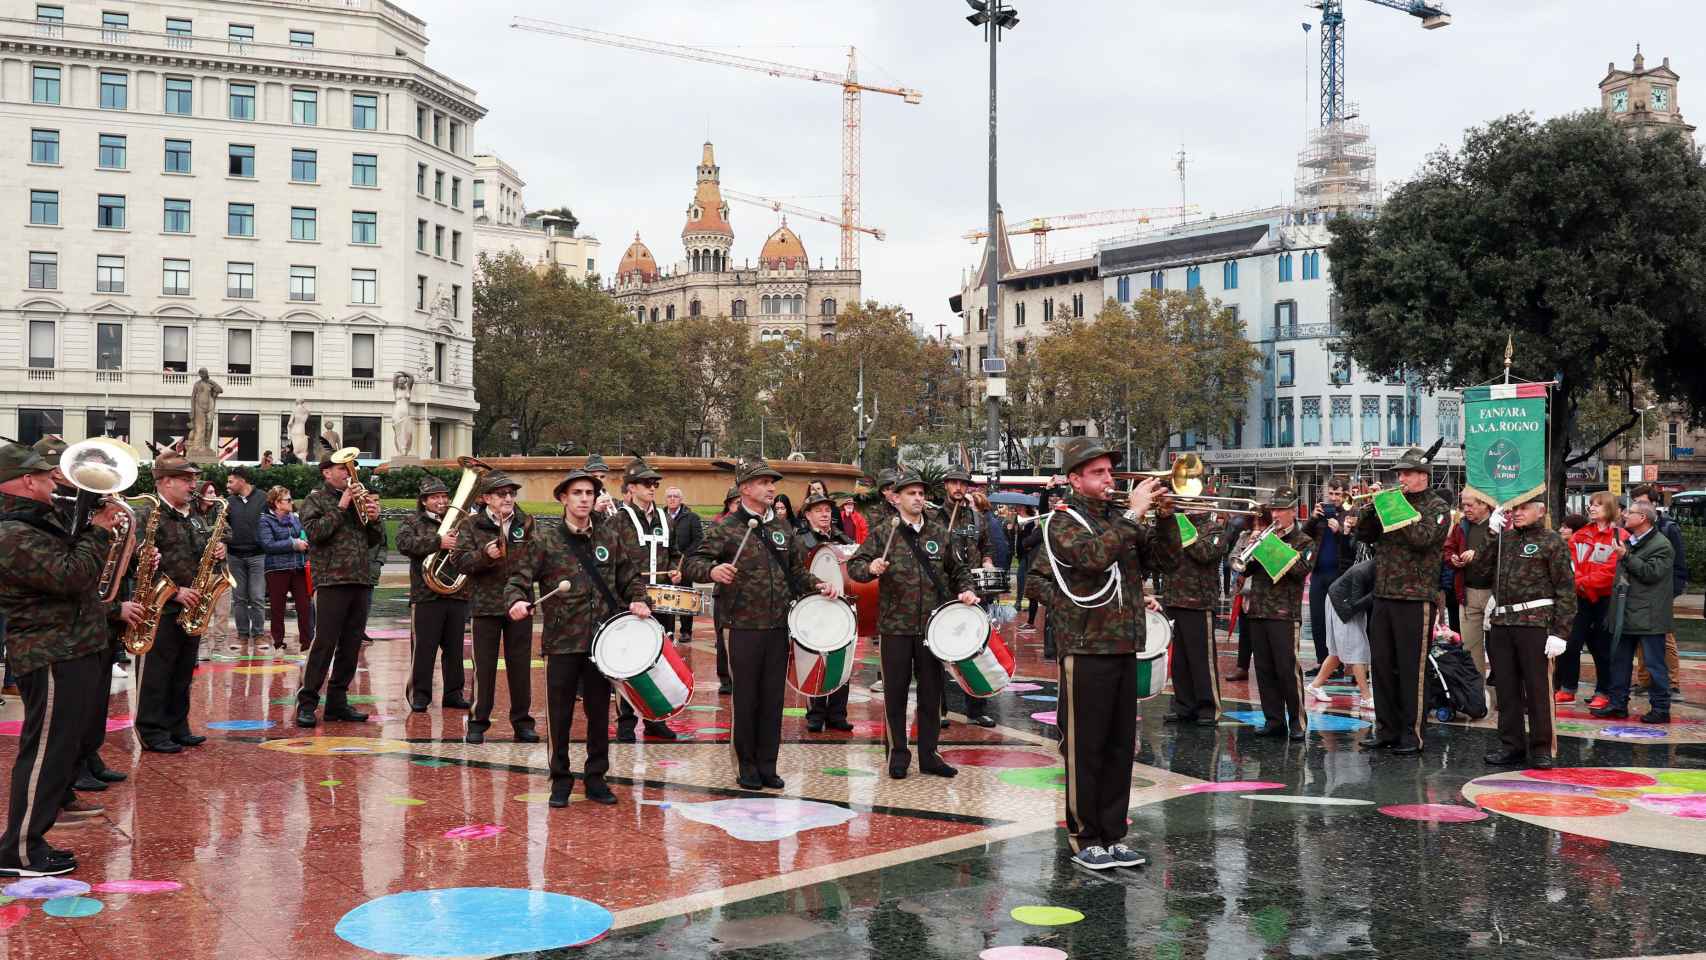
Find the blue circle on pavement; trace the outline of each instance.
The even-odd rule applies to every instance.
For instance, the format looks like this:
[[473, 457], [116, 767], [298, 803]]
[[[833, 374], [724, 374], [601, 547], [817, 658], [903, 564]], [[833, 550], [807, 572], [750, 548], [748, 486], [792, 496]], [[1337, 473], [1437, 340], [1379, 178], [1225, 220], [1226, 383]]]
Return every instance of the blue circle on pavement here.
[[339, 937], [363, 949], [384, 953], [439, 957], [524, 953], [586, 944], [606, 934], [613, 924], [613, 914], [604, 908], [581, 898], [535, 890], [495, 887], [462, 887], [404, 892], [374, 899], [344, 914], [334, 929]]
[[[1310, 731], [1323, 732], [1346, 732], [1359, 730], [1372, 726], [1368, 721], [1336, 714], [1324, 713], [1308, 713], [1307, 724]], [[1258, 727], [1266, 726], [1265, 714], [1260, 711], [1228, 711], [1223, 713], [1223, 718]]]
[[275, 721], [269, 720], [225, 720], [208, 722], [204, 725], [209, 729], [235, 731], [246, 731], [266, 729], [277, 725]]
[[1022, 699], [1041, 702], [1057, 702], [1058, 698], [1056, 696], [1040, 694], [1028, 694], [1022, 696]]

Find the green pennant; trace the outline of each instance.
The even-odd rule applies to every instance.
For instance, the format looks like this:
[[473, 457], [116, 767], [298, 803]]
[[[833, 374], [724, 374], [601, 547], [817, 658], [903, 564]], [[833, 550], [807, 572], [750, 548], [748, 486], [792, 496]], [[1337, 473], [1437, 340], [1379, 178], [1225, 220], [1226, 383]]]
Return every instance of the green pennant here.
[[1182, 548], [1188, 548], [1198, 539], [1199, 535], [1197, 528], [1183, 513], [1174, 513], [1179, 531]]

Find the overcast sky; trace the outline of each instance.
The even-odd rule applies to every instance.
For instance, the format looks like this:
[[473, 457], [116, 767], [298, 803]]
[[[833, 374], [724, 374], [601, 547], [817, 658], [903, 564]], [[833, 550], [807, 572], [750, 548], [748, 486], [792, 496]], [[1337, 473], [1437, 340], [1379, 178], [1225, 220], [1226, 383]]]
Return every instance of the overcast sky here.
[[[830, 212], [839, 210], [841, 104], [838, 88], [514, 30], [509, 18], [524, 15], [814, 67], [844, 68], [847, 45], [858, 47], [862, 81], [921, 89], [921, 105], [868, 93], [863, 110], [863, 220], [887, 231], [888, 240], [862, 242], [865, 297], [905, 305], [928, 332], [954, 319], [945, 305], [977, 251], [959, 236], [985, 219], [987, 52], [962, 0], [764, 0], [641, 0], [623, 5], [527, 1], [400, 0], [428, 22], [429, 64], [476, 88], [488, 114], [476, 132], [479, 148], [501, 154], [523, 174], [529, 209], [567, 204], [603, 243], [599, 267], [608, 273], [637, 229], [664, 265], [681, 260], [680, 233], [702, 141], [714, 140], [725, 185]], [[1189, 4], [1133, 0], [1017, 0], [1021, 22], [1000, 45], [1001, 199], [1010, 219], [1119, 207], [1177, 205], [1176, 153], [1186, 150], [1189, 200], [1210, 214], [1289, 202], [1304, 130], [1317, 122], [1318, 46], [1318, 11], [1293, 0], [1202, 0]], [[1404, 179], [1436, 146], [1460, 143], [1464, 128], [1519, 109], [1545, 117], [1593, 106], [1609, 60], [1627, 68], [1639, 41], [1653, 66], [1669, 55], [1686, 94], [1696, 73], [1706, 92], [1706, 3], [1690, 0], [1455, 0], [1451, 27], [1427, 32], [1409, 15], [1363, 0], [1346, 0], [1348, 96], [1371, 128], [1383, 183]], [[778, 218], [765, 208], [732, 204], [736, 264], [753, 259]], [[835, 227], [791, 218], [813, 260], [831, 264], [839, 250]], [[1119, 228], [1055, 232], [1056, 249], [1086, 248]], [[1679, 95], [1684, 116], [1703, 124], [1706, 110]], [[1030, 237], [1015, 238], [1016, 258], [1030, 259]]]

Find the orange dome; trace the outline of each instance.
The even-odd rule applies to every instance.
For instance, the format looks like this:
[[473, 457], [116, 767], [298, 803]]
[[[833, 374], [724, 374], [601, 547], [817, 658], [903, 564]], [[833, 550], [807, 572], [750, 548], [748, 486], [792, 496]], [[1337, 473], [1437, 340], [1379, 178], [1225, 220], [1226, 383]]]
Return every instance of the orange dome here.
[[625, 251], [620, 261], [617, 271], [618, 278], [627, 279], [634, 277], [643, 281], [654, 280], [658, 274], [657, 264], [650, 250], [640, 239], [637, 231], [634, 241]]
[[759, 258], [760, 267], [773, 269], [805, 268], [807, 264], [807, 256], [801, 239], [786, 225], [785, 217], [783, 223], [767, 238]]

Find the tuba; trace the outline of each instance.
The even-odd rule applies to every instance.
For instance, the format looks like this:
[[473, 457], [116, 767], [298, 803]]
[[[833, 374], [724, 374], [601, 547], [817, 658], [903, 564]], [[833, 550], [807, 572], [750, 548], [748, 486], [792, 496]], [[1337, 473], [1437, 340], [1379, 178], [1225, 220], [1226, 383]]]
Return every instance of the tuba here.
[[124, 575], [136, 547], [136, 515], [119, 495], [136, 481], [138, 458], [135, 451], [121, 441], [98, 436], [73, 444], [61, 452], [61, 471], [67, 482], [78, 489], [72, 529], [74, 536], [87, 526], [91, 514], [109, 504], [117, 506], [121, 510], [120, 522], [112, 532], [113, 541], [104, 563], [97, 589], [103, 603], [111, 603], [117, 598]]
[[357, 461], [360, 451], [357, 447], [343, 447], [332, 453], [329, 458], [332, 463], [344, 466], [348, 473], [349, 479], [348, 487], [352, 494], [352, 506], [355, 508], [358, 520], [364, 525], [370, 523], [363, 508], [368, 501], [377, 502], [378, 497], [372, 493], [360, 482]]
[[149, 652], [155, 642], [164, 606], [175, 594], [178, 588], [171, 577], [158, 574], [159, 552], [154, 543], [160, 516], [164, 506], [160, 500], [150, 495], [144, 495], [153, 504], [139, 548], [135, 584], [131, 599], [142, 607], [141, 619], [134, 625], [127, 625], [121, 641], [127, 652], [138, 657]]
[[185, 606], [179, 614], [178, 621], [187, 636], [200, 637], [206, 633], [219, 598], [236, 585], [227, 566], [218, 562], [214, 555], [226, 531], [229, 505], [227, 501], [220, 500], [216, 519], [208, 543], [201, 556], [195, 576], [189, 588], [198, 592], [198, 600], [194, 606]]
[[[439, 537], [462, 530], [473, 515], [470, 511], [481, 477], [491, 469], [489, 465], [475, 457], [464, 456], [457, 458], [463, 472], [454, 495], [437, 530]], [[442, 550], [436, 550], [423, 561], [421, 572], [424, 583], [434, 592], [441, 595], [452, 595], [460, 591], [466, 583], [467, 575], [455, 569], [454, 556]]]

